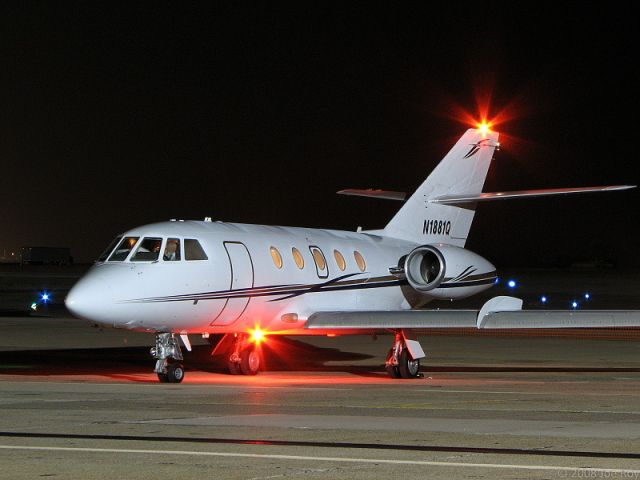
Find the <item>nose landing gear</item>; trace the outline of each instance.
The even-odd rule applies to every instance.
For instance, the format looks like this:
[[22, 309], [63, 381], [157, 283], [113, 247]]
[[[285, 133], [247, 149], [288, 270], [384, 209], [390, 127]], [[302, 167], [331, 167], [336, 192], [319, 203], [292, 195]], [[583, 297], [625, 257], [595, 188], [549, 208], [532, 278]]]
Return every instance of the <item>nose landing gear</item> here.
[[170, 333], [156, 333], [156, 346], [151, 349], [151, 354], [156, 360], [154, 371], [157, 375], [161, 383], [181, 383], [184, 377], [184, 368], [182, 364], [183, 359], [177, 335]]

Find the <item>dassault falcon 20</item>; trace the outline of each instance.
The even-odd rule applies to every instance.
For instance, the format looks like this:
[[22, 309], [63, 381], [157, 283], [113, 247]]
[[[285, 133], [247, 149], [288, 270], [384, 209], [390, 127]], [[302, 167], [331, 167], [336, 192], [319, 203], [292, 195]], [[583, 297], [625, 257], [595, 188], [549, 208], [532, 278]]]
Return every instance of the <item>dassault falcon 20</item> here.
[[[117, 237], [88, 272], [69, 292], [65, 304], [75, 316], [108, 326], [155, 333], [155, 371], [162, 382], [181, 382], [185, 374], [179, 337], [190, 351], [189, 333], [218, 340], [214, 351], [224, 350], [231, 374], [254, 374], [260, 369], [260, 352], [256, 345], [263, 335], [285, 334], [306, 335], [361, 334], [384, 330], [396, 334], [386, 360], [386, 369], [393, 378], [411, 378], [419, 375], [419, 363], [426, 355], [413, 334], [413, 329], [476, 327], [480, 328], [595, 327], [639, 325], [638, 317], [631, 312], [521, 312], [522, 301], [509, 297], [494, 297], [480, 311], [420, 309], [432, 299], [462, 299], [491, 287], [496, 281], [496, 269], [489, 261], [464, 248], [478, 202], [626, 189], [633, 186], [611, 186], [481, 193], [498, 141], [498, 133], [485, 127], [468, 130], [383, 229], [357, 232], [205, 221], [169, 221], [134, 228]], [[403, 200], [402, 193], [376, 190], [345, 190], [338, 193]]]

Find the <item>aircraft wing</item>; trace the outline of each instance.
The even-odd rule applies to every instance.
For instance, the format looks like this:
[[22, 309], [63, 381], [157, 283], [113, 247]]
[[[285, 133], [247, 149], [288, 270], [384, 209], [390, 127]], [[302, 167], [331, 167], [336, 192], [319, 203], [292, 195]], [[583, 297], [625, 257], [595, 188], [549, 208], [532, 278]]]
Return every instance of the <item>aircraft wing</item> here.
[[318, 312], [309, 316], [305, 328], [310, 329], [387, 329], [472, 328], [476, 327], [478, 311], [474, 310], [406, 310], [404, 311], [382, 311]]
[[614, 191], [625, 190], [635, 188], [635, 185], [614, 185], [612, 186], [578, 187], [570, 188], [561, 188], [530, 190], [499, 192], [491, 192], [475, 194], [463, 194], [445, 195], [428, 200], [431, 203], [450, 205], [488, 201], [512, 199], [518, 199], [583, 193]]
[[524, 329], [619, 328], [640, 327], [640, 310], [521, 310], [522, 300], [511, 297], [499, 296], [490, 300], [479, 310], [462, 310], [446, 309], [426, 310], [380, 311], [317, 312], [309, 316], [305, 328], [327, 330], [363, 330], [436, 329], [459, 328], [498, 329]]
[[575, 328], [609, 328], [640, 327], [640, 310], [584, 310], [580, 311], [552, 310], [524, 310], [515, 312], [491, 312], [479, 320], [478, 328], [485, 329], [500, 329]]

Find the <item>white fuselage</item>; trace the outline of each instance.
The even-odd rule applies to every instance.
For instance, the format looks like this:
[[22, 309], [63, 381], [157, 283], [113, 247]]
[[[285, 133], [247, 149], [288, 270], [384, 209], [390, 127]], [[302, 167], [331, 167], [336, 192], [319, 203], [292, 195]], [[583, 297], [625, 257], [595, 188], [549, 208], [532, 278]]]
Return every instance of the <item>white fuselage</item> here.
[[[495, 267], [481, 257], [460, 248], [461, 259], [448, 259], [446, 277], [441, 287], [426, 293], [415, 292], [403, 278], [390, 274], [390, 268], [397, 267], [401, 258], [417, 247], [417, 243], [381, 236], [374, 233], [195, 221], [172, 221], [143, 226], [126, 232], [123, 236], [138, 238], [137, 243], [125, 260], [97, 262], [69, 293], [66, 304], [74, 314], [92, 321], [115, 327], [160, 332], [189, 333], [217, 333], [244, 332], [257, 326], [270, 333], [301, 333], [308, 315], [323, 311], [403, 310], [421, 305], [433, 298], [462, 298], [488, 288], [495, 277]], [[134, 253], [145, 237], [162, 239], [161, 251], [165, 250], [168, 239], [179, 239], [181, 246], [181, 261], [165, 261], [161, 255], [155, 261], [133, 261]], [[184, 239], [197, 239], [206, 253], [207, 260], [187, 260], [184, 254]], [[473, 260], [476, 276], [483, 281], [454, 283], [450, 282], [468, 267]], [[299, 252], [296, 264], [293, 248]]]

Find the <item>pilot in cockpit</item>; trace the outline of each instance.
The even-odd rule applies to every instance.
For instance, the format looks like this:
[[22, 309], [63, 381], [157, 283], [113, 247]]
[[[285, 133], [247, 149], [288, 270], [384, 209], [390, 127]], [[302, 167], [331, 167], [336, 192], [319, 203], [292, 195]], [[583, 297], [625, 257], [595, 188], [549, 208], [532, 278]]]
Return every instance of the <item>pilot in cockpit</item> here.
[[179, 240], [175, 239], [168, 239], [163, 256], [163, 260], [168, 261], [175, 261], [180, 260], [179, 247]]

